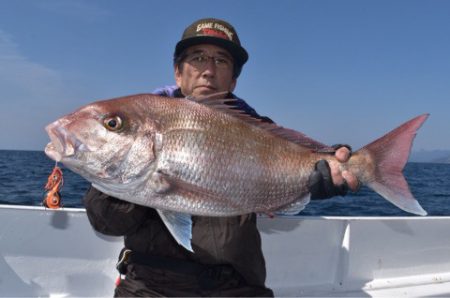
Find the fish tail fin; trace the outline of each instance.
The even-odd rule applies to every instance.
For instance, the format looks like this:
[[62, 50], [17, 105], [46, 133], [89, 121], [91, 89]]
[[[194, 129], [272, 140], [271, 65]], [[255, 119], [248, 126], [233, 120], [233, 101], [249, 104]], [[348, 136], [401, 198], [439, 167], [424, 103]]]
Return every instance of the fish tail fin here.
[[373, 175], [368, 175], [371, 177], [365, 181], [361, 180], [364, 184], [401, 209], [407, 212], [423, 216], [428, 214], [413, 196], [410, 190], [407, 182], [402, 172], [410, 154], [413, 141], [417, 131], [428, 117], [430, 114], [424, 114], [410, 120], [378, 139], [364, 147], [358, 151], [363, 151], [370, 156], [373, 163]]

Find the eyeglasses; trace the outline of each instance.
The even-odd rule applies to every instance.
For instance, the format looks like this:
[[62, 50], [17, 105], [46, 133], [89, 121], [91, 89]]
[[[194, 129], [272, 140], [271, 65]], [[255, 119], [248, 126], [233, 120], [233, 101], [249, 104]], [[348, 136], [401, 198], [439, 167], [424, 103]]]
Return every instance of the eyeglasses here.
[[211, 60], [213, 61], [215, 66], [219, 69], [230, 69], [233, 65], [233, 61], [230, 59], [226, 57], [218, 57], [206, 55], [205, 53], [194, 53], [186, 56], [186, 60], [185, 61], [193, 66], [198, 69], [204, 69], [207, 65], [210, 59]]

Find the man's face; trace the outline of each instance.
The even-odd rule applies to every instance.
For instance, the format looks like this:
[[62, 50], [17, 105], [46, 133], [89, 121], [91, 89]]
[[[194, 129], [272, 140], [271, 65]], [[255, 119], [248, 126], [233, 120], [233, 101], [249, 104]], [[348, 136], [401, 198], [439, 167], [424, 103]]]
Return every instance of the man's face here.
[[205, 44], [191, 46], [186, 50], [185, 57], [182, 62], [182, 68], [175, 67], [175, 78], [177, 85], [181, 88], [181, 92], [186, 96], [202, 96], [225, 91], [232, 92], [236, 85], [236, 80], [233, 76], [233, 57], [224, 49], [215, 45]]

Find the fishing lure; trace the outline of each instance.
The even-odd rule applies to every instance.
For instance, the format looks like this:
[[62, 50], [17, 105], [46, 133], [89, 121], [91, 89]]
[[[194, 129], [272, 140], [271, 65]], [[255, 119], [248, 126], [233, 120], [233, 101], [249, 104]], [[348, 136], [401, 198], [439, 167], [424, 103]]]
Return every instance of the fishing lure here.
[[47, 208], [54, 209], [58, 209], [62, 207], [61, 197], [60, 190], [62, 187], [64, 182], [62, 170], [58, 167], [56, 163], [54, 168], [49, 176], [46, 184], [44, 188], [45, 188], [46, 192], [42, 204]]

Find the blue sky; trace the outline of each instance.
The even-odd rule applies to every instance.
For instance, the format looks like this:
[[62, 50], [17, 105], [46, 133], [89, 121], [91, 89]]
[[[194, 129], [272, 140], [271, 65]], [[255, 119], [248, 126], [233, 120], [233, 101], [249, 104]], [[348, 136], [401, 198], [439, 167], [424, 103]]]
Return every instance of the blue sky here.
[[0, 0], [0, 122], [0, 149], [42, 150], [48, 141], [44, 128], [47, 123], [83, 105], [96, 100], [151, 91], [158, 87], [173, 84], [172, 52], [185, 27], [198, 18], [207, 17], [223, 18], [234, 25], [250, 57], [238, 82], [236, 94], [243, 98], [261, 114], [269, 116], [281, 125], [301, 131], [326, 144], [347, 143], [357, 148], [382, 135], [408, 119], [423, 113], [432, 114], [416, 138], [414, 150], [450, 149], [450, 1], [439, 0], [355, 1], [322, 0], [264, 1], [241, 0], [213, 1], [136, 0], [130, 1], [102, 0]]

